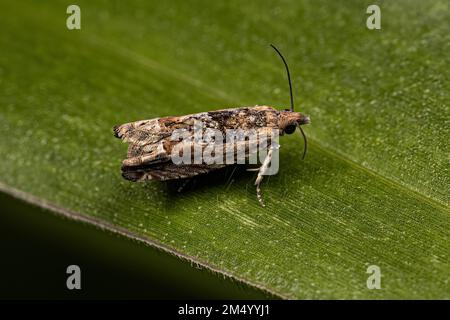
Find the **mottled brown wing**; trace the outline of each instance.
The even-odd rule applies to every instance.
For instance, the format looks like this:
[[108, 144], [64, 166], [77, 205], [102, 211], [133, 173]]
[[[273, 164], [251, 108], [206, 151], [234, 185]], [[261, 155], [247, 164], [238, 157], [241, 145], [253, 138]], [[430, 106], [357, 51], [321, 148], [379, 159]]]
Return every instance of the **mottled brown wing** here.
[[175, 129], [182, 129], [192, 132], [196, 120], [205, 124], [205, 129], [210, 128], [218, 129], [224, 132], [228, 129], [251, 129], [268, 130], [273, 128], [278, 111], [271, 107], [263, 106], [257, 106], [205, 112], [183, 116], [159, 118], [128, 123], [114, 127], [115, 136], [129, 143], [127, 158], [122, 163], [123, 176], [133, 181], [150, 179], [161, 180], [166, 180], [186, 178], [227, 166], [223, 164], [208, 165], [204, 164], [198, 165], [174, 165], [171, 160], [171, 152], [176, 142], [170, 140]]
[[200, 113], [179, 117], [169, 117], [138, 121], [124, 124], [114, 127], [114, 133], [116, 137], [120, 138], [125, 142], [129, 143], [127, 158], [122, 162], [122, 167], [132, 167], [157, 163], [162, 163], [170, 160], [170, 154], [172, 146], [174, 142], [170, 139], [173, 132], [177, 129], [184, 129], [188, 131], [193, 131], [194, 121], [204, 117], [204, 113]]
[[181, 129], [192, 130], [195, 120], [201, 121], [209, 128], [213, 128], [218, 129], [224, 132], [227, 129], [235, 129], [239, 128], [243, 130], [266, 127], [277, 127], [279, 111], [271, 107], [265, 106], [256, 106], [254, 107], [246, 107], [230, 109], [226, 109], [175, 117], [166, 117], [132, 122], [120, 125], [114, 127], [114, 132], [116, 137], [120, 138], [125, 142], [138, 145], [146, 145], [156, 143], [170, 136], [174, 130]]
[[[159, 153], [164, 155], [161, 160], [155, 154], [145, 154], [137, 161], [138, 158], [124, 159], [122, 167], [122, 176], [128, 180], [135, 181], [156, 180], [163, 181], [188, 178], [207, 173], [237, 163], [249, 163], [248, 160], [250, 156], [255, 155], [254, 159], [259, 160], [256, 158], [257, 148], [249, 148], [249, 146], [252, 142], [256, 144], [262, 141], [254, 141], [253, 140], [240, 142], [235, 146], [236, 150], [242, 145], [242, 148], [246, 150], [246, 157], [239, 162], [236, 156], [236, 153], [232, 154], [236, 157], [232, 164], [226, 164], [224, 159], [224, 164], [177, 164], [173, 163], [165, 151]], [[226, 143], [223, 148], [227, 148]], [[257, 164], [256, 160], [253, 164]], [[193, 146], [193, 144], [188, 145]]]

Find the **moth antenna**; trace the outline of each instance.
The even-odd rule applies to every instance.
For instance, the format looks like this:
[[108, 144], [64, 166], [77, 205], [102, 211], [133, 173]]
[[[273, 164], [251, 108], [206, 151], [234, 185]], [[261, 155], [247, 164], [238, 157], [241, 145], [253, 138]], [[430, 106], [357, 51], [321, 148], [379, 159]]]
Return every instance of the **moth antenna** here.
[[291, 109], [290, 111], [294, 112], [294, 103], [292, 86], [290, 74], [289, 69], [287, 63], [285, 59], [279, 50], [272, 44], [269, 45], [278, 53], [278, 54], [281, 58], [284, 64], [286, 69], [289, 86], [290, 91], [290, 95]]
[[301, 126], [298, 126], [303, 137], [304, 143], [304, 150], [303, 154], [302, 159], [303, 161], [305, 157], [307, 152], [307, 139], [305, 134]]
[[[294, 112], [294, 103], [292, 86], [290, 74], [289, 69], [287, 63], [285, 59], [279, 50], [272, 44], [270, 46], [276, 51], [281, 58], [284, 64], [286, 69], [289, 86], [290, 92], [291, 112]], [[301, 126], [298, 126], [303, 137], [304, 143], [304, 150], [302, 158], [303, 159], [305, 158], [307, 151], [307, 139], [305, 134]]]

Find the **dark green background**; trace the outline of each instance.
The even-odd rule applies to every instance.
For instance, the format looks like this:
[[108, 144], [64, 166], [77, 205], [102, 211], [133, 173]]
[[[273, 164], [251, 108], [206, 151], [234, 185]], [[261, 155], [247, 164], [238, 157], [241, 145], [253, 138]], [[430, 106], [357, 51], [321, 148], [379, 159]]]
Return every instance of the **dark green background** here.
[[[1, 213], [0, 218], [0, 251], [2, 259], [0, 265], [0, 299], [27, 298], [85, 299], [98, 298], [114, 298], [199, 299], [264, 299], [272, 297], [258, 290], [222, 277], [204, 269], [199, 269], [186, 262], [158, 250], [109, 232], [99, 232], [93, 227], [84, 223], [76, 222], [55, 215], [50, 212], [23, 202], [0, 192]], [[80, 265], [82, 275], [82, 290], [67, 290], [66, 285], [66, 267], [72, 264]]]

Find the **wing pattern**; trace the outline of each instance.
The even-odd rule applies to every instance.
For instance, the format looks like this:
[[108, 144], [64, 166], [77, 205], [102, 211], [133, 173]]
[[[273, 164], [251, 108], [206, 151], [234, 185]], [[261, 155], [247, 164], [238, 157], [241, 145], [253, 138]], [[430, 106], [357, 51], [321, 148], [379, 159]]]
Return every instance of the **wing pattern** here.
[[[173, 132], [178, 129], [188, 133], [193, 133], [195, 121], [202, 121], [204, 134], [208, 128], [220, 130], [223, 134], [223, 141], [215, 141], [224, 144], [224, 149], [232, 146], [226, 145], [225, 134], [227, 129], [239, 129], [243, 130], [256, 129], [261, 132], [269, 130], [277, 126], [278, 111], [271, 107], [261, 106], [227, 109], [176, 117], [166, 117], [132, 122], [113, 127], [115, 136], [129, 143], [127, 157], [122, 163], [123, 177], [131, 181], [154, 180], [167, 180], [187, 178], [212, 171], [226, 166], [226, 164], [192, 164], [175, 164], [171, 159], [172, 150], [179, 141], [173, 141], [172, 136]], [[182, 141], [190, 151], [193, 158], [195, 146], [205, 147], [202, 142], [193, 140]], [[262, 142], [251, 140], [239, 142], [246, 151], [256, 151], [248, 146], [252, 143], [260, 143]]]

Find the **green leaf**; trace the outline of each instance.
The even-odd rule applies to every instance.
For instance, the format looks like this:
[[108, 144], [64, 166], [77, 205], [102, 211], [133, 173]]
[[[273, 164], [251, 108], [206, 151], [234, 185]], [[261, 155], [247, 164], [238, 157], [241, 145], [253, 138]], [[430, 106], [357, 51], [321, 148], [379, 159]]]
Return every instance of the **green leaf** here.
[[[449, 165], [450, 37], [448, 1], [381, 1], [382, 30], [367, 30], [365, 1], [291, 1], [193, 1], [162, 2], [77, 1], [81, 9], [81, 30], [66, 29], [66, 1], [1, 1], [0, 112], [1, 190], [69, 216], [135, 238], [210, 269], [287, 298], [450, 298], [449, 232], [450, 222]], [[278, 45], [290, 65], [298, 109], [310, 115], [313, 123], [305, 129], [311, 144], [306, 160], [301, 162], [302, 142], [297, 135], [281, 138], [280, 171], [262, 184], [267, 207], [259, 207], [253, 186], [254, 174], [239, 172], [202, 177], [186, 192], [178, 193], [163, 183], [130, 183], [120, 176], [120, 162], [126, 155], [126, 146], [113, 137], [111, 129], [114, 124], [169, 115], [180, 115], [222, 108], [265, 104], [284, 108], [289, 101], [284, 69], [269, 44]], [[369, 265], [381, 267], [381, 290], [369, 290], [366, 286]]]

